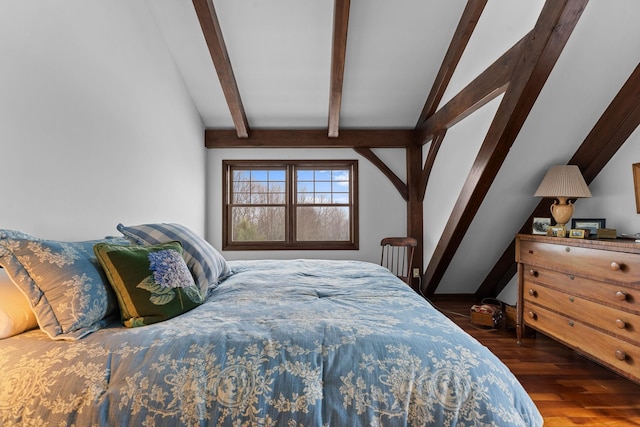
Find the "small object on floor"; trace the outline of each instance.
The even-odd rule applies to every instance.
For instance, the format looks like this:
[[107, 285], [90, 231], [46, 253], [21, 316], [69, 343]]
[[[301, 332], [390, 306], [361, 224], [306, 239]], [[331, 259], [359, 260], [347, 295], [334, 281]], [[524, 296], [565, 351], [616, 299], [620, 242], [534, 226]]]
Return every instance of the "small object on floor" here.
[[493, 303], [483, 300], [481, 304], [472, 305], [470, 312], [471, 316], [471, 322], [475, 324], [494, 328], [498, 326], [498, 322], [503, 318], [502, 305], [498, 300], [490, 300]]

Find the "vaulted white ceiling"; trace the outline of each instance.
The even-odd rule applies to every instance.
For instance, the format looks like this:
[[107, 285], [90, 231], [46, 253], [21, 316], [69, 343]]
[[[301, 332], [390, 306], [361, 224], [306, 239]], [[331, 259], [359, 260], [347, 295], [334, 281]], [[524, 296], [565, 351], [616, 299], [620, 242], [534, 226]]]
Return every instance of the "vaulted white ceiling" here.
[[[329, 0], [306, 1], [296, 0], [215, 0], [214, 5], [249, 123], [252, 128], [320, 128], [327, 125], [331, 64], [331, 51], [334, 2]], [[465, 6], [467, 0], [352, 0], [350, 10], [340, 126], [344, 128], [414, 128]], [[233, 124], [192, 3], [186, 0], [149, 0], [148, 4], [158, 23], [206, 127], [211, 128], [232, 128]], [[486, 7], [443, 101], [458, 91], [533, 28], [544, 1], [491, 0]]]

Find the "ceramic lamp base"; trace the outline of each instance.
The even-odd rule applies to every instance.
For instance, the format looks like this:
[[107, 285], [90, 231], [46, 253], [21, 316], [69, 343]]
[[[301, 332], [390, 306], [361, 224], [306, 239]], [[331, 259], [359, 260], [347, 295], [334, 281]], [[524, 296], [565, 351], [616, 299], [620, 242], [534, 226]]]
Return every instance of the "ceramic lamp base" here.
[[566, 204], [566, 199], [564, 200], [560, 199], [560, 203], [555, 202], [550, 208], [551, 213], [558, 226], [559, 225], [565, 225], [568, 223], [574, 212], [574, 205], [570, 201]]

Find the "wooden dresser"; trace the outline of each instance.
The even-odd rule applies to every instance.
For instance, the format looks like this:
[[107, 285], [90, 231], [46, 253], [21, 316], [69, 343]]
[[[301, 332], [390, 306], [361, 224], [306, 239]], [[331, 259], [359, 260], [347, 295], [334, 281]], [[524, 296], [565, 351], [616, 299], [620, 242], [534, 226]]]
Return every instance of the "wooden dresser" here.
[[535, 235], [517, 235], [516, 240], [516, 258], [518, 270], [517, 338], [520, 345], [524, 335], [524, 327], [528, 326], [563, 343], [589, 358], [640, 384], [640, 243], [618, 240], [589, 240], [551, 237]]

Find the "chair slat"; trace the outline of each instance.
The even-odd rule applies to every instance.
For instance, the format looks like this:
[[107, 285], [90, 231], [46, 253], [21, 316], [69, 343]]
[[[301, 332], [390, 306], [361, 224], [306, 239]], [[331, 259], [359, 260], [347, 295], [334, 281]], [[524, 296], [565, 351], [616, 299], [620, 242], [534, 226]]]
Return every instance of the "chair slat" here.
[[403, 281], [410, 285], [411, 283], [413, 257], [415, 249], [417, 245], [417, 239], [410, 237], [388, 237], [381, 240], [382, 251], [380, 264], [389, 270]]

